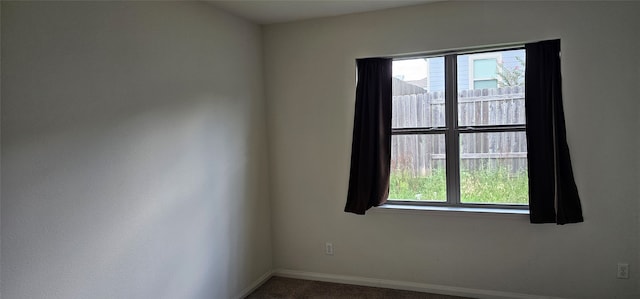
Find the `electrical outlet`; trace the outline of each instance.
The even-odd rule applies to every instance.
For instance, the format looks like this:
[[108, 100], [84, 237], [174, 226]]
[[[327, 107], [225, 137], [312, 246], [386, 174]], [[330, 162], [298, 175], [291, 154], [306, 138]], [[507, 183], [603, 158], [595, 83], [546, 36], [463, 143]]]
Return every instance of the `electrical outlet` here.
[[628, 279], [629, 277], [629, 264], [625, 263], [618, 263], [617, 266], [617, 278], [620, 279]]
[[333, 244], [329, 242], [328, 241], [325, 245], [325, 254], [328, 255], [333, 255], [334, 253], [334, 251]]

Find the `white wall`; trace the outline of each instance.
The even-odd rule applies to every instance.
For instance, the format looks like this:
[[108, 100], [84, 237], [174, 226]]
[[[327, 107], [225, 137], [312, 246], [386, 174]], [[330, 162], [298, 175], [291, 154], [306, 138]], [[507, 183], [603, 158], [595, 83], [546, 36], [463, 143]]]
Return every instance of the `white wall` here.
[[200, 3], [50, 2], [13, 3], [2, 1], [2, 234], [2, 298], [232, 298], [271, 268], [270, 217], [266, 176], [266, 128], [262, 85], [261, 28]]
[[[386, 279], [509, 292], [578, 298], [637, 298], [640, 275], [638, 209], [639, 190], [638, 135], [639, 104], [637, 91], [639, 46], [637, 40], [639, 3], [557, 2], [441, 2], [427, 5], [362, 14], [266, 26], [264, 38], [271, 162], [274, 258], [275, 268]], [[437, 213], [411, 214], [375, 211], [361, 217], [342, 212], [346, 199], [354, 106], [355, 58], [549, 39], [562, 38], [564, 94], [568, 139], [571, 149], [576, 180], [582, 199], [585, 223], [564, 226], [528, 224], [528, 217]], [[630, 262], [632, 279], [619, 281], [616, 277], [616, 262]], [[334, 242], [335, 256], [323, 255], [325, 241]]]
[[[1, 67], [2, 63], [2, 42], [1, 35], [2, 29], [1, 31], [2, 25], [1, 19], [2, 11], [2, 6], [0, 2], [0, 114], [1, 116], [2, 91], [1, 93], [2, 77]], [[2, 191], [1, 181], [2, 183], [1, 174], [1, 156], [2, 148], [1, 143], [2, 145], [1, 139], [2, 131], [1, 120], [0, 123], [0, 226], [1, 224], [1, 212], [2, 194], [1, 189]], [[1, 228], [0, 230], [0, 298], [2, 298], [2, 284], [1, 273], [2, 269], [1, 254], [2, 250], [1, 241]]]

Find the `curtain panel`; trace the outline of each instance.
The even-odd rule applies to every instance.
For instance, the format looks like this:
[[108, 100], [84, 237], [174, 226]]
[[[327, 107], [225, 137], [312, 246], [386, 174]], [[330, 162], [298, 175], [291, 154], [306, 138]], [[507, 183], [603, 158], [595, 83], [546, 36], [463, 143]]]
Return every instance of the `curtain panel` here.
[[562, 90], [560, 56], [560, 40], [551, 40], [526, 44], [525, 95], [526, 125], [528, 160], [530, 223], [553, 223], [562, 224], [583, 222], [582, 210], [578, 193], [573, 174], [568, 145], [566, 139], [566, 132], [562, 98]]
[[370, 208], [384, 204], [387, 200], [389, 187], [391, 151], [391, 113], [392, 91], [392, 59], [382, 58], [357, 59], [357, 79], [355, 109], [355, 117], [354, 121], [350, 172], [347, 202], [344, 211], [362, 215]]

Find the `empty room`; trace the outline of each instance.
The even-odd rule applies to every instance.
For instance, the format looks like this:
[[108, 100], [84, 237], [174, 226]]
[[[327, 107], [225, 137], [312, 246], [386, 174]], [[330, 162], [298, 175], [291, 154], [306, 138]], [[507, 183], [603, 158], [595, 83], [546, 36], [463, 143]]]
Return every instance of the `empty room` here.
[[7, 299], [38, 298], [454, 298], [562, 298], [571, 299], [640, 298], [640, 133], [640, 17], [640, 1], [395, 1], [373, 0], [333, 1], [306, 0], [222, 1], [2, 1], [0, 5], [0, 297]]

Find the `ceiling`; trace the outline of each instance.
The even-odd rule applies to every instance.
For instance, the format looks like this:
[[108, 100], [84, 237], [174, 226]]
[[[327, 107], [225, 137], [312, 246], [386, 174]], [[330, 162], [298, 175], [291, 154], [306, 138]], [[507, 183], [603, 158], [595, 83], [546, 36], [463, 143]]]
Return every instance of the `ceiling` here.
[[221, 9], [259, 24], [269, 24], [323, 17], [333, 16], [398, 7], [414, 5], [431, 2], [441, 1], [443, 0], [323, 0], [217, 0], [209, 0], [208, 2]]

